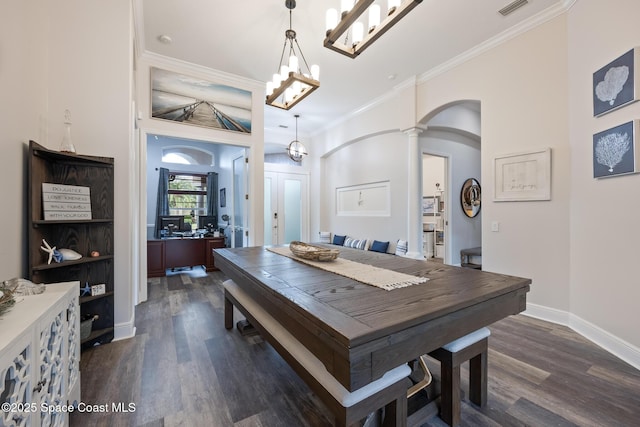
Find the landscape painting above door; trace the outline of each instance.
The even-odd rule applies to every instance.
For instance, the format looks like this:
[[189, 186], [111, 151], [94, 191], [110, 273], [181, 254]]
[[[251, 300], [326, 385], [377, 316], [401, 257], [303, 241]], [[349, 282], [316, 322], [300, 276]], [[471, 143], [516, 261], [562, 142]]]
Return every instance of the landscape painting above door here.
[[173, 121], [198, 126], [244, 133], [251, 133], [251, 109], [252, 95], [250, 91], [212, 82], [201, 78], [187, 76], [182, 74], [156, 68], [151, 68], [151, 88], [152, 118]]

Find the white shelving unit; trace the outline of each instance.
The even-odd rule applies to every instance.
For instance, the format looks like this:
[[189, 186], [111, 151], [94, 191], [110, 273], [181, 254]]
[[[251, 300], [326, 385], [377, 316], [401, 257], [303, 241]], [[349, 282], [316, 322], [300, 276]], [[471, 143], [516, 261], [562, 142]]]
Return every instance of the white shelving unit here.
[[440, 258], [444, 259], [445, 251], [445, 209], [446, 204], [444, 199], [445, 191], [436, 183], [436, 190], [433, 196], [437, 201], [433, 213], [425, 216], [423, 220], [423, 252], [427, 258]]
[[445, 255], [445, 231], [444, 222], [446, 202], [444, 198], [445, 191], [436, 183], [436, 190], [434, 194], [435, 197], [438, 202], [434, 210], [435, 230], [433, 234], [434, 248], [434, 257], [444, 259]]

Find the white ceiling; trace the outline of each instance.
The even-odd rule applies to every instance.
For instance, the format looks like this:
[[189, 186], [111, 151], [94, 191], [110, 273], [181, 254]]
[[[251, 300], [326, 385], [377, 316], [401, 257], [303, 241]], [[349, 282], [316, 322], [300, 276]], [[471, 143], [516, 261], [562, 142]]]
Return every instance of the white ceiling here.
[[[285, 132], [292, 135], [295, 128], [294, 114], [300, 114], [298, 126], [300, 135], [312, 134], [378, 98], [412, 77], [421, 75], [542, 12], [568, 0], [529, 0], [528, 4], [504, 18], [498, 11], [512, 0], [425, 0], [358, 57], [351, 59], [323, 47], [325, 27], [325, 13], [328, 8], [339, 8], [340, 0], [298, 0], [293, 13], [293, 28], [297, 33], [297, 39], [308, 62], [320, 66], [320, 88], [291, 110], [287, 111], [265, 105], [265, 135], [282, 132], [281, 124], [290, 128]], [[285, 38], [284, 33], [289, 25], [289, 14], [284, 0], [238, 0], [232, 1], [210, 0], [136, 0], [135, 14], [136, 32], [142, 53], [149, 52], [263, 82], [267, 82], [277, 70]], [[167, 34], [173, 41], [164, 45], [158, 38]], [[382, 9], [387, 10], [384, 0]]]

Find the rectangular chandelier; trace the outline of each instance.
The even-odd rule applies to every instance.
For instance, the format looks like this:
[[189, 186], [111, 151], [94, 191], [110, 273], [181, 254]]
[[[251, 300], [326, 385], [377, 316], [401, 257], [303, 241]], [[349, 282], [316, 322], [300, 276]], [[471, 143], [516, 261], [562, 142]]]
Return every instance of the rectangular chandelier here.
[[286, 110], [288, 110], [305, 98], [320, 86], [319, 81], [312, 77], [308, 77], [298, 72], [289, 71], [286, 79], [277, 87], [273, 88], [273, 92], [269, 94], [269, 88], [266, 100], [266, 104]]
[[296, 6], [296, 0], [285, 0], [285, 6], [289, 11], [289, 28], [285, 32], [285, 40], [277, 71], [273, 76], [272, 80], [266, 82], [266, 104], [286, 110], [290, 109], [314, 91], [320, 86], [319, 77], [319, 65], [309, 66], [297, 40], [297, 35], [292, 26], [292, 11]]
[[[356, 57], [414, 8], [423, 0], [388, 0], [389, 5], [386, 18], [380, 19], [380, 6], [373, 4], [376, 0], [357, 0], [353, 6], [353, 0], [342, 0], [341, 7], [341, 18], [338, 23], [338, 12], [334, 9], [328, 9], [327, 14], [327, 31], [323, 46], [352, 58]], [[368, 30], [365, 35], [364, 24], [357, 20], [369, 9]], [[351, 27], [351, 38], [348, 34], [343, 38], [344, 42], [338, 41]]]

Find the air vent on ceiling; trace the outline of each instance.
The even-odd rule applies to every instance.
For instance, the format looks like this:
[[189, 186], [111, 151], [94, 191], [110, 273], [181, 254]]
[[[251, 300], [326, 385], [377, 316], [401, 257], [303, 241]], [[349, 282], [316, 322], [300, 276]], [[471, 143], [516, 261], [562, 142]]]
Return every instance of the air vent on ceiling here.
[[504, 16], [506, 16], [511, 13], [528, 3], [528, 0], [515, 0], [498, 11], [498, 12]]

